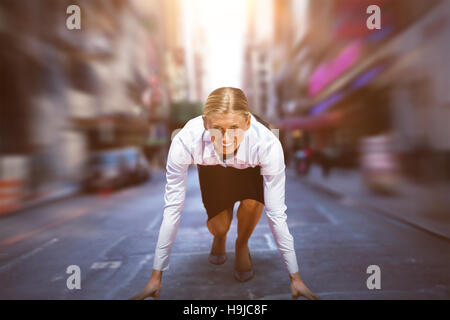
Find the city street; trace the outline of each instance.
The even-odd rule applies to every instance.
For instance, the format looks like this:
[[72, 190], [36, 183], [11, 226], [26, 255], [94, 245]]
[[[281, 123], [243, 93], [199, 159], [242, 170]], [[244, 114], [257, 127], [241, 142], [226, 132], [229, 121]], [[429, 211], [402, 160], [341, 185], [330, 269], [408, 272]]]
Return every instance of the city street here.
[[[127, 299], [139, 292], [149, 279], [153, 264], [153, 256], [163, 212], [165, 179], [163, 171], [154, 173], [153, 179], [144, 185], [122, 190], [113, 194], [79, 195], [53, 202], [0, 218], [1, 229], [0, 242], [0, 299]], [[349, 197], [339, 199], [303, 183], [291, 171], [287, 171], [286, 197], [289, 228], [294, 237], [301, 277], [312, 291], [324, 299], [450, 299], [450, 243], [378, 213]], [[227, 240], [227, 261], [221, 266], [211, 265], [207, 259], [213, 238], [206, 228], [206, 215], [202, 203], [196, 168], [192, 168], [189, 173], [186, 200], [176, 240], [172, 249], [170, 269], [163, 273], [161, 299], [290, 299], [289, 279], [270, 231], [264, 213], [249, 242], [256, 277], [248, 282], [239, 284], [233, 277], [234, 255], [234, 241], [236, 237], [236, 203], [233, 221]], [[72, 264], [81, 268], [81, 289], [68, 290], [66, 281], [69, 276], [65, 271]], [[366, 283], [369, 276], [366, 271], [371, 264], [381, 268], [381, 289], [368, 290]]]

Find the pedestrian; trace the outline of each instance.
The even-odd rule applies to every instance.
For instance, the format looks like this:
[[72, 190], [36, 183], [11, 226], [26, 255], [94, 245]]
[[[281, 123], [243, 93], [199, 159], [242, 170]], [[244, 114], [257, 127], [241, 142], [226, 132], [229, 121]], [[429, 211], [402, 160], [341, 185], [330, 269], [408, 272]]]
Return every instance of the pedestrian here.
[[294, 299], [303, 296], [309, 299], [320, 299], [307, 288], [300, 278], [293, 238], [289, 231], [286, 221], [285, 188], [285, 167], [283, 151], [278, 138], [249, 111], [245, 94], [238, 88], [224, 87], [215, 90], [209, 95], [205, 104], [203, 115], [191, 119], [174, 138], [169, 149], [167, 164], [164, 214], [155, 251], [152, 275], [144, 289], [131, 299], [159, 298], [161, 287], [162, 273], [169, 268], [169, 254], [176, 235], [185, 199], [188, 167], [191, 163], [197, 165], [202, 198], [208, 217], [206, 223], [208, 229], [214, 237], [208, 261], [216, 266], [226, 262], [226, 238], [233, 216], [234, 202], [240, 202], [237, 212], [237, 238], [235, 242], [235, 257], [234, 276], [237, 281], [244, 282], [250, 280], [254, 274], [248, 241], [265, 208], [269, 225], [289, 276], [291, 293]]

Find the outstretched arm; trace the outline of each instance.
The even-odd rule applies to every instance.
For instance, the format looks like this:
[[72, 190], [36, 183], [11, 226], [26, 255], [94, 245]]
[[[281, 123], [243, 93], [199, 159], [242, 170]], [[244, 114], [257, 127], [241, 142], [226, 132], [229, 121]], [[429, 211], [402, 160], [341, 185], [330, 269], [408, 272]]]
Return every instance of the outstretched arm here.
[[190, 162], [190, 155], [181, 141], [176, 136], [170, 147], [166, 169], [166, 174], [165, 203], [162, 223], [160, 228], [159, 235], [155, 251], [154, 264], [153, 269], [164, 271], [169, 268], [169, 254], [177, 233], [182, 210], [184, 206], [187, 177], [187, 172]]
[[265, 194], [266, 212], [268, 223], [273, 235], [276, 244], [281, 254], [285, 269], [288, 271], [291, 283], [290, 285], [292, 298], [296, 300], [299, 296], [303, 296], [311, 300], [321, 299], [312, 293], [303, 282], [300, 277], [296, 255], [294, 248], [294, 240], [292, 235], [290, 234], [286, 220], [287, 220], [287, 216], [285, 212], [286, 208], [284, 201], [285, 177], [284, 169], [283, 172], [272, 176], [264, 176], [264, 188]]
[[144, 299], [151, 296], [159, 300], [159, 293], [161, 289], [162, 272], [169, 268], [169, 255], [177, 233], [182, 210], [184, 205], [187, 177], [187, 171], [191, 161], [191, 156], [187, 149], [182, 142], [178, 135], [172, 141], [169, 151], [166, 169], [166, 173], [165, 202], [163, 217], [155, 250], [153, 269], [150, 280], [142, 291], [131, 299]]
[[262, 155], [262, 169], [264, 188], [264, 197], [266, 212], [268, 223], [282, 258], [285, 269], [288, 271], [291, 282], [291, 291], [293, 299], [297, 299], [300, 295], [310, 299], [319, 299], [306, 286], [300, 278], [293, 237], [290, 232], [286, 220], [287, 220], [285, 200], [285, 168], [283, 152], [279, 140], [275, 140], [268, 147]]

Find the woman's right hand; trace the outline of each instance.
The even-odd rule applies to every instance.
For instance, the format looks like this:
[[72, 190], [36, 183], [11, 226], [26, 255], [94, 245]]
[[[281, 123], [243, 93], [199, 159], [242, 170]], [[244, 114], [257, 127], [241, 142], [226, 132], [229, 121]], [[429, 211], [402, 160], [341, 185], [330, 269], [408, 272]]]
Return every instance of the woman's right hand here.
[[[149, 297], [153, 297], [155, 300], [159, 300], [159, 296], [162, 285], [161, 284], [161, 278], [162, 272], [155, 270], [154, 270], [151, 278], [142, 291], [141, 291], [136, 295], [129, 299], [130, 300], [143, 300]], [[156, 273], [154, 272], [157, 271]]]

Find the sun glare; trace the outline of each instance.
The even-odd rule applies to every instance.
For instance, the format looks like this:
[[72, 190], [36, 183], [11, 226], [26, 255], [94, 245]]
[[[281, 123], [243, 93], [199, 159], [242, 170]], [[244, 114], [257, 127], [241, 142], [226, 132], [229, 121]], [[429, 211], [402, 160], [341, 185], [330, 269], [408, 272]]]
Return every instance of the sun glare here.
[[[186, 22], [185, 25], [188, 30], [184, 31], [191, 37], [197, 37], [199, 32], [202, 32], [201, 39], [205, 42], [199, 44], [202, 48], [206, 78], [206, 92], [210, 91], [218, 87], [229, 86], [240, 87], [241, 83], [241, 74], [246, 25], [246, 9], [247, 1], [239, 0], [185, 0], [184, 5], [187, 10], [184, 10]], [[200, 48], [190, 48], [195, 50]]]

